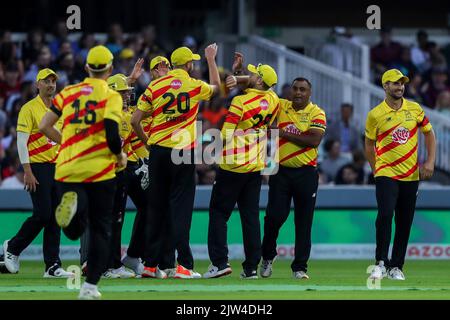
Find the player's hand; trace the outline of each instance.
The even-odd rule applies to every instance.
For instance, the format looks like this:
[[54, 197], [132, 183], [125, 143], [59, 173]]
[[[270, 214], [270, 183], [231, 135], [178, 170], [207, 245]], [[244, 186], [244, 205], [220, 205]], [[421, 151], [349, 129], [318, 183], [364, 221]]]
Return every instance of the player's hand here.
[[426, 180], [431, 178], [434, 172], [434, 164], [430, 162], [426, 161], [420, 168], [419, 171], [419, 175], [421, 180]]
[[121, 152], [121, 153], [117, 155], [117, 165], [119, 169], [125, 168], [127, 164], [127, 155], [123, 152]]
[[236, 52], [235, 51], [234, 58], [234, 59], [232, 67], [232, 71], [235, 72], [242, 70], [243, 66], [244, 57], [242, 53]]
[[38, 184], [39, 186], [39, 182], [37, 180], [34, 176], [32, 172], [26, 172], [25, 170], [24, 175], [24, 189], [27, 191], [31, 192], [35, 192], [37, 187]]
[[230, 75], [230, 76], [227, 77], [225, 81], [226, 87], [229, 89], [233, 89], [237, 84], [237, 80], [235, 76]]
[[129, 84], [134, 84], [142, 74], [143, 74], [144, 70], [142, 67], [144, 62], [144, 59], [143, 58], [139, 58], [134, 66], [133, 70], [128, 78], [129, 80]]
[[218, 47], [216, 43], [215, 43], [208, 45], [205, 49], [205, 56], [207, 60], [214, 60], [216, 56]]

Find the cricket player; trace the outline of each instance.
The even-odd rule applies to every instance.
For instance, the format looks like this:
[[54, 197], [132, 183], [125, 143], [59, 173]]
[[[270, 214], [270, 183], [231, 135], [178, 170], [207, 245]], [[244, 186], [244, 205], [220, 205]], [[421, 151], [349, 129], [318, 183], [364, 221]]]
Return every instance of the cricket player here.
[[[178, 251], [176, 277], [189, 279], [196, 278], [193, 271], [194, 263], [189, 243], [189, 237], [195, 193], [195, 175], [194, 150], [196, 143], [196, 122], [200, 101], [209, 99], [219, 91], [220, 79], [215, 60], [218, 45], [212, 44], [205, 49], [205, 55], [209, 69], [210, 84], [192, 78], [188, 75], [193, 69], [195, 60], [200, 60], [200, 56], [186, 47], [177, 48], [171, 55], [171, 62], [174, 69], [168, 72], [167, 76], [151, 82], [138, 103], [138, 109], [134, 112], [131, 121], [134, 130], [144, 144], [149, 145], [150, 156], [148, 170], [151, 177], [148, 192], [148, 216], [149, 234], [146, 242], [145, 267], [142, 277], [161, 278], [166, 278], [167, 274], [160, 268], [162, 252], [167, 252], [165, 246]], [[141, 121], [146, 113], [152, 117], [152, 124], [150, 130], [150, 137], [142, 130]], [[174, 158], [188, 159], [180, 164], [175, 163]], [[163, 244], [166, 236], [171, 239], [170, 243]]]
[[[115, 167], [126, 167], [126, 154], [122, 152], [119, 132], [122, 116], [122, 108], [123, 104], [121, 95], [108, 87], [106, 80], [113, 70], [113, 55], [105, 46], [96, 46], [88, 51], [86, 69], [89, 75], [82, 83], [66, 87], [53, 99], [53, 104], [40, 123], [39, 128], [47, 137], [61, 144], [55, 171], [55, 178], [59, 183], [63, 193], [62, 199], [56, 210], [56, 219], [69, 239], [76, 240], [83, 234], [89, 221], [90, 230], [87, 277], [80, 290], [79, 299], [98, 299], [102, 297], [96, 286], [106, 268], [109, 255], [112, 228], [114, 197], [116, 189]], [[57, 131], [53, 127], [60, 117], [63, 121], [62, 132]]]
[[[144, 269], [142, 262], [144, 255], [146, 224], [145, 216], [146, 214], [147, 198], [146, 191], [149, 183], [148, 164], [149, 153], [145, 145], [131, 128], [131, 132], [125, 140], [125, 145], [129, 145], [127, 167], [125, 171], [127, 193], [134, 203], [137, 209], [137, 214], [134, 222], [132, 234], [127, 252], [122, 259], [122, 263], [133, 270], [136, 274], [141, 275]], [[155, 80], [165, 76], [170, 69], [170, 63], [167, 58], [161, 56], [157, 56], [150, 61], [150, 71], [152, 75], [152, 79]], [[148, 133], [151, 127], [151, 117], [146, 117], [141, 123], [144, 132]], [[131, 117], [138, 107], [131, 106], [127, 115], [128, 122], [131, 127]]]
[[59, 257], [60, 243], [60, 229], [57, 224], [54, 215], [60, 196], [57, 185], [54, 180], [55, 162], [58, 152], [58, 144], [53, 140], [47, 138], [38, 130], [39, 123], [51, 106], [51, 101], [56, 89], [57, 74], [52, 70], [47, 68], [39, 71], [36, 80], [38, 95], [23, 106], [19, 112], [17, 128], [17, 145], [20, 160], [24, 169], [24, 180], [25, 188], [30, 194], [33, 205], [33, 214], [23, 224], [21, 228], [13, 238], [3, 243], [5, 268], [11, 273], [19, 273], [19, 257], [43, 229], [43, 252], [45, 264], [44, 278], [59, 278], [72, 277], [73, 273], [66, 272], [61, 266], [61, 261]]
[[[430, 179], [434, 171], [436, 142], [432, 127], [429, 121], [420, 105], [404, 98], [405, 84], [409, 82], [409, 78], [405, 76], [397, 69], [392, 69], [385, 72], [382, 77], [382, 84], [386, 94], [385, 100], [371, 110], [367, 116], [365, 134], [365, 147], [366, 155], [375, 177], [376, 193], [378, 208], [378, 213], [376, 221], [376, 265], [371, 274], [371, 279], [381, 279], [386, 276], [390, 279], [397, 280], [405, 280], [403, 269], [411, 227], [413, 220], [418, 192], [419, 179]], [[428, 157], [419, 168], [418, 157], [418, 141], [419, 131], [423, 134]], [[388, 257], [394, 213], [395, 211], [395, 233], [391, 259]]]
[[227, 232], [227, 223], [237, 202], [241, 218], [245, 257], [241, 279], [257, 279], [257, 266], [261, 258], [261, 244], [259, 210], [259, 200], [262, 177], [261, 172], [265, 167], [265, 146], [267, 142], [267, 129], [275, 120], [279, 111], [279, 98], [271, 88], [277, 83], [277, 75], [274, 69], [268, 65], [261, 65], [255, 66], [250, 64], [247, 68], [253, 74], [244, 78], [249, 88], [245, 90], [245, 94], [236, 96], [232, 101], [221, 132], [224, 143], [223, 155], [213, 188], [210, 203], [208, 237], [208, 253], [212, 263], [203, 278], [217, 278], [233, 273], [228, 261]]
[[262, 260], [260, 274], [264, 278], [272, 276], [272, 266], [277, 254], [276, 248], [279, 231], [290, 213], [292, 198], [294, 203], [295, 239], [295, 258], [291, 265], [294, 278], [301, 279], [309, 279], [307, 272], [307, 262], [309, 258], [311, 249], [311, 232], [318, 185], [317, 159], [318, 155], [318, 147], [324, 135], [326, 127], [326, 119], [325, 112], [310, 100], [312, 91], [310, 80], [300, 77], [293, 80], [291, 87], [292, 101], [280, 99], [280, 112], [277, 119], [279, 131], [279, 169], [277, 173], [269, 177], [269, 196], [264, 225], [264, 235], [262, 245]]

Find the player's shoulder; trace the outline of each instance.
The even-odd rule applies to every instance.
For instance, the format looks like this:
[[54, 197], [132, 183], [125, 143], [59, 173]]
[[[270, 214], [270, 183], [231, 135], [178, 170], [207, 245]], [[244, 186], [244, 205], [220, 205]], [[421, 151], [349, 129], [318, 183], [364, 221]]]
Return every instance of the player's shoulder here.
[[108, 99], [122, 99], [120, 94], [116, 91], [108, 87], [106, 90], [106, 95]]
[[278, 104], [280, 100], [280, 99], [277, 93], [271, 89], [269, 89], [266, 94], [271, 98], [274, 103]]
[[64, 97], [71, 94], [82, 90], [86, 90], [86, 87], [90, 86], [90, 84], [84, 81], [79, 83], [68, 85], [61, 90], [59, 94], [60, 94]]
[[423, 110], [423, 109], [420, 104], [415, 101], [406, 99], [404, 99], [404, 103], [406, 104], [407, 109], [413, 111], [422, 112]]
[[311, 103], [311, 113], [317, 115], [323, 114], [325, 116], [326, 114], [324, 110], [325, 109], [323, 109], [318, 105], [312, 102]]
[[243, 102], [243, 98], [246, 96], [245, 92], [244, 94], [240, 94], [233, 97], [232, 100], [231, 104], [239, 105], [240, 104]]
[[164, 86], [174, 80], [174, 75], [169, 72], [169, 73], [161, 77], [156, 79], [152, 79], [147, 87], [147, 89], [152, 88], [154, 88], [158, 86]]
[[379, 104], [371, 109], [368, 113], [368, 117], [374, 118], [375, 119], [381, 116], [386, 113], [384, 105], [385, 103], [385, 101], [384, 101]]
[[288, 108], [292, 105], [292, 102], [288, 100], [283, 98], [279, 98], [279, 101], [280, 107], [282, 110], [286, 110]]
[[24, 104], [21, 108], [19, 112], [20, 113], [25, 113], [31, 111], [33, 107], [37, 104], [38, 104], [38, 97], [40, 96], [36, 96]]

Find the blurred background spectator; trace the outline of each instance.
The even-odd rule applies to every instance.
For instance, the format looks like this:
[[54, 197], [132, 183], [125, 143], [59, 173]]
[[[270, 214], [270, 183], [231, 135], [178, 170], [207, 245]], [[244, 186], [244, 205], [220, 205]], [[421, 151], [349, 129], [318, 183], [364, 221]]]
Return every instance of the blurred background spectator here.
[[431, 62], [428, 43], [428, 33], [423, 30], [419, 30], [417, 33], [417, 44], [412, 47], [411, 52], [411, 59], [412, 63], [416, 66], [420, 73], [423, 73], [427, 71], [431, 68]]
[[322, 172], [326, 177], [326, 181], [329, 182], [335, 181], [339, 169], [345, 165], [350, 162], [350, 158], [341, 154], [341, 144], [339, 140], [329, 139], [324, 143], [325, 156], [323, 160], [320, 164], [320, 168]]
[[19, 166], [14, 174], [14, 175], [8, 177], [2, 181], [0, 185], [0, 189], [23, 189], [24, 187], [24, 172], [23, 168], [20, 164]]
[[391, 63], [395, 62], [400, 60], [402, 51], [402, 47], [401, 44], [392, 40], [392, 32], [391, 28], [384, 27], [380, 31], [380, 42], [371, 49], [371, 58], [375, 75], [375, 82], [378, 83], [380, 82], [382, 74], [388, 69]]
[[334, 140], [338, 140], [340, 143], [340, 151], [343, 153], [351, 153], [362, 148], [362, 139], [360, 136], [359, 130], [357, 126], [354, 122], [353, 115], [353, 105], [348, 103], [343, 103], [341, 106], [341, 118], [337, 120], [333, 120], [329, 121], [326, 132], [326, 140], [330, 139]]

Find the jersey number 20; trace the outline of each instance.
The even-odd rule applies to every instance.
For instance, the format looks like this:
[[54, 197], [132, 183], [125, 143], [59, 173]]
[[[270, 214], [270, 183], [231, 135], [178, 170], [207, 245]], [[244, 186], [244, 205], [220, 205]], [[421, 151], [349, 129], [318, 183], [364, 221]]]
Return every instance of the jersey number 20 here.
[[177, 101], [177, 109], [178, 113], [183, 113], [181, 114], [188, 112], [190, 109], [190, 98], [189, 93], [185, 92], [182, 92], [177, 95], [177, 97], [172, 93], [168, 92], [170, 93], [166, 93], [162, 96], [164, 99], [169, 98], [169, 101], [162, 107], [164, 115], [165, 114], [174, 114], [176, 110], [170, 109], [169, 111], [169, 108], [174, 104], [175, 98]]

